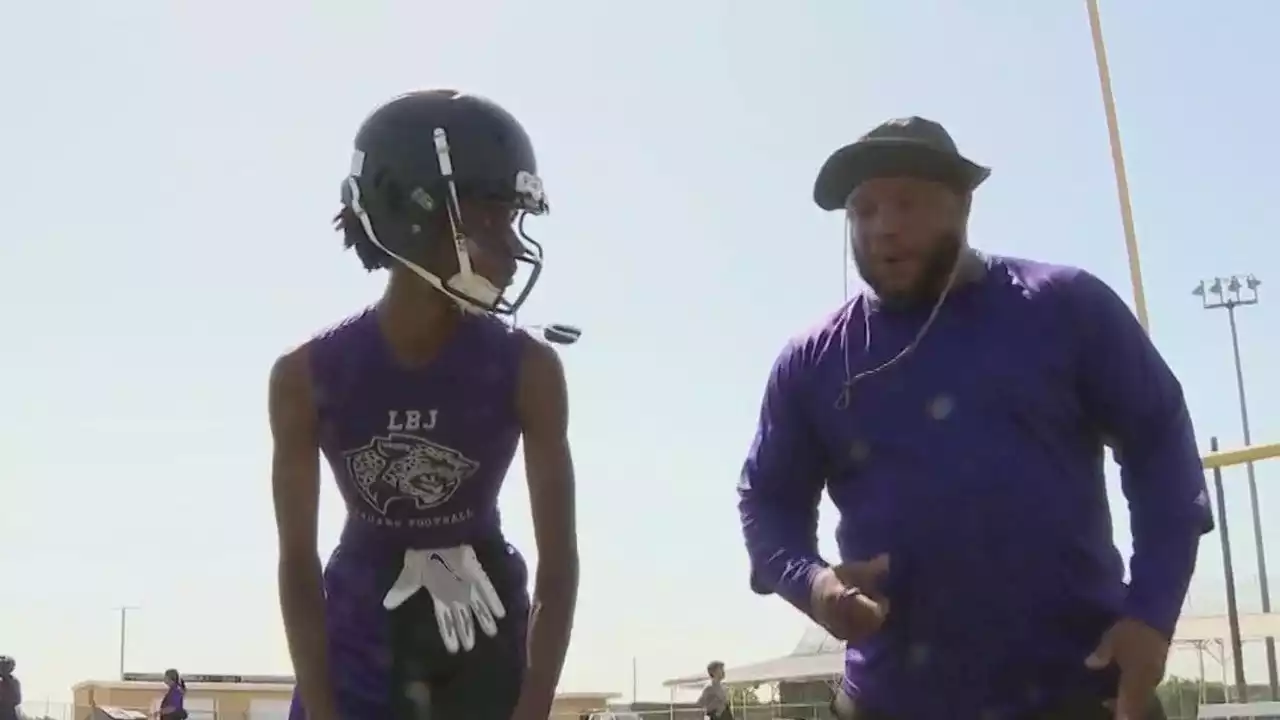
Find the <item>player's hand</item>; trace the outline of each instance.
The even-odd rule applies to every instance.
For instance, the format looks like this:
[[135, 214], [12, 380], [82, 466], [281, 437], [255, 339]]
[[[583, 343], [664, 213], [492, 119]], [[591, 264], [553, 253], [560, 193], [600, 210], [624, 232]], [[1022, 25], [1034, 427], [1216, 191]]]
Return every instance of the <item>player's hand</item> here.
[[384, 599], [384, 607], [394, 610], [422, 589], [426, 589], [432, 598], [441, 638], [446, 649], [450, 654], [469, 651], [475, 647], [477, 625], [486, 636], [493, 637], [498, 633], [498, 621], [505, 617], [505, 608], [492, 582], [471, 546], [424, 550], [407, 549], [401, 572]]
[[1138, 620], [1126, 618], [1120, 620], [1107, 630], [1096, 649], [1085, 661], [1090, 669], [1102, 669], [1114, 663], [1120, 670], [1119, 690], [1114, 707], [1116, 720], [1141, 720], [1147, 715], [1150, 704], [1155, 701], [1155, 690], [1163, 678], [1170, 645], [1168, 640], [1158, 631]]
[[822, 571], [815, 579], [812, 595], [812, 606], [814, 618], [835, 637], [846, 642], [857, 643], [869, 637], [880, 629], [888, 615], [890, 605], [881, 593], [881, 585], [889, 567], [888, 555], [882, 555], [870, 561], [846, 563]]

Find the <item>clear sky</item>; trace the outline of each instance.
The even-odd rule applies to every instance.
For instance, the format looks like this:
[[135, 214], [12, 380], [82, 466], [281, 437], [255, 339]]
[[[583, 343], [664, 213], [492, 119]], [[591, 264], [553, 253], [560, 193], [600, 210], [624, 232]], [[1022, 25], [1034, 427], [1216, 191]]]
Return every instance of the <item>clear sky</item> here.
[[[554, 214], [535, 222], [549, 261], [525, 317], [584, 327], [583, 342], [564, 353], [571, 384], [584, 561], [582, 599], [563, 689], [630, 691], [633, 656], [641, 697], [659, 698], [662, 679], [699, 670], [709, 658], [747, 662], [789, 651], [805, 624], [783, 601], [749, 594], [733, 494], [767, 369], [784, 341], [842, 300], [841, 218], [820, 213], [809, 200], [813, 176], [829, 152], [887, 118], [918, 113], [945, 122], [968, 155], [995, 169], [977, 197], [972, 242], [990, 251], [1083, 265], [1130, 295], [1119, 215], [1084, 2], [998, 0], [599, 2], [584, 0], [425, 2], [218, 2], [48, 0], [8, 5], [0, 16], [0, 117], [6, 160], [0, 179], [0, 300], [7, 330], [0, 346], [0, 528], [0, 652], [17, 655], [29, 700], [66, 699], [71, 682], [116, 673], [118, 605], [134, 605], [128, 639], [129, 669], [198, 672], [289, 672], [276, 597], [265, 400], [267, 370], [275, 355], [376, 297], [382, 279], [366, 275], [329, 227], [357, 124], [376, 104], [406, 89], [449, 86], [492, 96], [523, 120], [536, 142]], [[1273, 132], [1280, 4], [1259, 0], [1110, 2], [1103, 5], [1156, 339], [1184, 382], [1204, 446], [1215, 432], [1236, 445], [1239, 435], [1226, 316], [1202, 311], [1189, 292], [1202, 276], [1251, 271], [1280, 284], [1279, 144]], [[1264, 368], [1280, 356], [1279, 299], [1265, 298], [1239, 315], [1257, 439], [1280, 440], [1280, 381]], [[1244, 608], [1258, 605], [1242, 469], [1227, 474]], [[1192, 595], [1197, 613], [1223, 608], [1218, 540], [1206, 540]], [[510, 537], [533, 556], [522, 470], [516, 465], [503, 498]], [[326, 486], [321, 531], [325, 551], [336, 541], [343, 514], [336, 492]], [[1280, 461], [1259, 467], [1264, 507], [1280, 508]], [[1280, 563], [1280, 524], [1271, 523], [1273, 563]]]

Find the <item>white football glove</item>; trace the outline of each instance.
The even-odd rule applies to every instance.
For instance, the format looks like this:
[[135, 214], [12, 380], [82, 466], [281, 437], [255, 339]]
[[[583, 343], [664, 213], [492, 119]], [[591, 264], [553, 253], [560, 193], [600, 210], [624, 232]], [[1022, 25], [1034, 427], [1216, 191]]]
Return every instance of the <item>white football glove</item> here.
[[407, 549], [401, 573], [384, 599], [384, 607], [394, 610], [423, 588], [432, 596], [441, 637], [448, 652], [470, 651], [475, 645], [475, 627], [477, 623], [487, 636], [494, 637], [498, 633], [497, 620], [505, 617], [505, 608], [471, 545], [443, 549]]

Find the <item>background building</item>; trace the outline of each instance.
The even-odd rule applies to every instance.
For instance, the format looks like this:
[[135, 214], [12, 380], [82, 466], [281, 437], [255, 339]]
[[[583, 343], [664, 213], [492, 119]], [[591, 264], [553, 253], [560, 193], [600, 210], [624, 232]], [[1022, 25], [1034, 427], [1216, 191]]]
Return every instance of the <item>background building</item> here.
[[581, 715], [607, 710], [610, 701], [621, 697], [621, 693], [583, 692], [574, 693], [558, 693], [553, 703], [551, 717], [557, 720], [578, 720]]
[[[828, 706], [844, 670], [845, 645], [817, 626], [807, 630], [791, 654], [759, 662], [726, 668], [725, 680], [735, 701], [735, 716], [744, 720], [770, 720], [778, 717], [829, 718]], [[1212, 718], [1243, 717], [1280, 720], [1280, 703], [1260, 702], [1269, 699], [1266, 686], [1247, 686], [1244, 699], [1251, 705], [1220, 705], [1228, 714], [1216, 714], [1214, 708], [1227, 700], [1230, 657], [1226, 649], [1231, 624], [1227, 616], [1182, 616], [1175, 630], [1168, 679], [1159, 692], [1170, 718]], [[1242, 642], [1258, 642], [1269, 637], [1280, 637], [1280, 613], [1243, 613], [1237, 618]], [[663, 682], [675, 698], [678, 690], [702, 688], [707, 682], [705, 670]], [[1177, 679], [1179, 666], [1196, 670]], [[1218, 679], [1211, 676], [1209, 665], [1217, 665]]]
[[[293, 688], [293, 677], [284, 676], [191, 675], [184, 676], [187, 685], [186, 708], [191, 720], [285, 720], [287, 716]], [[89, 720], [94, 707], [113, 707], [150, 713], [157, 709], [166, 689], [162, 673], [128, 673], [123, 681], [85, 681], [72, 686], [76, 720]]]
[[[292, 676], [206, 675], [188, 674], [184, 676], [187, 686], [185, 706], [191, 720], [287, 720], [294, 683]], [[84, 681], [73, 686], [74, 708], [73, 720], [92, 720], [95, 708], [116, 708], [150, 713], [156, 710], [166, 690], [162, 673], [127, 673], [123, 681]], [[582, 714], [606, 709], [609, 701], [621, 696], [617, 693], [558, 693], [551, 716], [576, 719]]]

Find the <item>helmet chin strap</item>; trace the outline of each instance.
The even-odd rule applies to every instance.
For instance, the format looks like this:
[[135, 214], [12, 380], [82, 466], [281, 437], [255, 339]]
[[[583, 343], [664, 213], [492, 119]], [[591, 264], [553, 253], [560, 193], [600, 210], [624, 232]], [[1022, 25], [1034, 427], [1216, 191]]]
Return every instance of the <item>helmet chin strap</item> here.
[[[498, 300], [502, 292], [487, 280], [470, 269], [470, 254], [466, 247], [467, 238], [455, 238], [455, 248], [460, 260], [460, 272], [445, 280], [418, 264], [391, 250], [381, 242], [363, 205], [357, 175], [353, 175], [346, 180], [350, 196], [349, 206], [360, 222], [367, 237], [374, 245], [446, 296], [463, 312], [471, 314], [485, 314]], [[413, 232], [421, 232], [416, 227]], [[461, 260], [466, 257], [465, 265]]]
[[[443, 292], [464, 312], [472, 314], [487, 314], [486, 308], [493, 307], [499, 300], [502, 291], [480, 275], [471, 272], [463, 273], [459, 272], [444, 283], [450, 289]], [[432, 274], [414, 265], [406, 263], [417, 274], [439, 288], [438, 279]], [[463, 297], [475, 300], [471, 303]]]
[[[362, 154], [357, 152], [357, 162], [346, 182], [349, 195], [349, 207], [356, 216], [370, 241], [377, 247], [449, 298], [463, 313], [481, 315], [487, 314], [486, 308], [494, 306], [499, 300], [502, 291], [482, 276], [471, 271], [469, 240], [458, 232], [455, 224], [455, 249], [459, 257], [460, 271], [446, 281], [417, 264], [390, 250], [380, 242], [363, 204], [358, 179]], [[581, 335], [582, 330], [573, 325], [557, 324], [525, 326], [525, 330], [529, 331], [551, 343], [564, 346], [576, 344]]]
[[403, 261], [415, 272], [451, 297], [465, 313], [485, 314], [499, 302], [502, 291], [485, 278], [474, 272], [471, 261], [470, 240], [463, 231], [460, 206], [446, 131], [442, 128], [436, 128], [432, 134], [441, 173], [446, 180], [448, 196], [445, 202], [459, 271], [441, 286], [437, 277], [419, 266]]
[[[364, 153], [358, 150], [354, 153], [351, 172], [346, 181], [349, 197], [349, 207], [356, 216], [370, 242], [447, 297], [464, 313], [486, 315], [500, 303], [502, 290], [473, 270], [469, 245], [472, 241], [463, 233], [456, 185], [453, 179], [453, 168], [445, 131], [438, 127], [434, 134], [437, 156], [449, 193], [445, 203], [448, 214], [459, 271], [446, 280], [407, 258], [391, 250], [379, 239], [363, 202], [359, 183], [364, 163]], [[430, 198], [416, 195], [412, 199], [432, 211]], [[422, 231], [416, 224], [411, 231], [416, 234]]]

